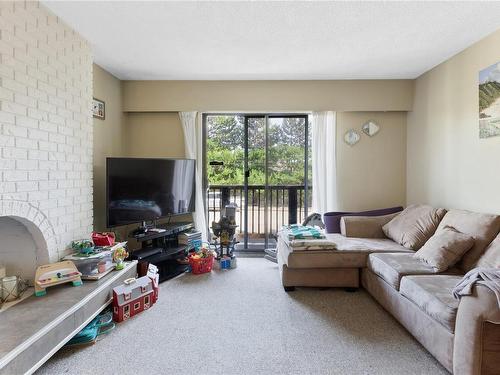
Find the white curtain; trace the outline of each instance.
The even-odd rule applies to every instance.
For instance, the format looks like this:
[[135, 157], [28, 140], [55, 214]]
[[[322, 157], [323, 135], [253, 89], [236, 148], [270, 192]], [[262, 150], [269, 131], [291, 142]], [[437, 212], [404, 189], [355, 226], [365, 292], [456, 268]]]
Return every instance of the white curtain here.
[[311, 148], [312, 156], [312, 207], [313, 211], [321, 214], [331, 211], [338, 211], [336, 181], [336, 113], [331, 111], [326, 112], [314, 112], [312, 116], [312, 144]]
[[204, 199], [204, 194], [202, 182], [203, 164], [202, 136], [203, 136], [201, 120], [195, 111], [191, 112], [179, 112], [179, 116], [181, 121], [184, 135], [185, 151], [186, 158], [192, 159], [196, 159], [196, 173], [195, 182], [196, 180], [195, 212], [193, 216], [195, 226], [202, 234], [203, 241], [207, 241], [207, 228], [205, 216]]

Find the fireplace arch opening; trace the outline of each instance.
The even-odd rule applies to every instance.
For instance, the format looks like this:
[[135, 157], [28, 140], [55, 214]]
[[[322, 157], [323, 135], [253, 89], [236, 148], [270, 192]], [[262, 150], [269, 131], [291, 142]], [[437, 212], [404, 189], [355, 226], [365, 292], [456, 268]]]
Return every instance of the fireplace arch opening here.
[[54, 231], [45, 215], [36, 208], [24, 202], [1, 202], [0, 209], [0, 256], [0, 263], [4, 265], [8, 276], [18, 276], [32, 283], [37, 266], [51, 262], [51, 252], [57, 255], [57, 251], [55, 241]]

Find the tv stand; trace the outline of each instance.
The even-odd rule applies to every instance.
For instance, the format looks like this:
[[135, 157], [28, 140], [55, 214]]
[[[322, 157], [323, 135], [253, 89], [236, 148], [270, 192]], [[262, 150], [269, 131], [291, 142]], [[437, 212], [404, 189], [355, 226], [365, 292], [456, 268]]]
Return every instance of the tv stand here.
[[167, 280], [187, 271], [187, 265], [179, 263], [178, 260], [184, 258], [187, 254], [187, 245], [178, 245], [178, 235], [193, 228], [193, 223], [185, 222], [180, 222], [163, 225], [159, 225], [155, 230], [150, 229], [145, 232], [139, 234], [132, 232], [130, 236], [134, 238], [141, 243], [141, 249], [136, 250], [131, 253], [130, 258], [136, 260], [153, 264], [158, 266], [160, 282]]

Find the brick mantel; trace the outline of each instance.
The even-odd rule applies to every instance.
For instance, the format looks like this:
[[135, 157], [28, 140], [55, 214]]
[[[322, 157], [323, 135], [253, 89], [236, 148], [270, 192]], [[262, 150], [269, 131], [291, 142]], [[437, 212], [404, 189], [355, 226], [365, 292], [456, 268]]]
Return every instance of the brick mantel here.
[[47, 253], [41, 260], [57, 261], [73, 239], [88, 237], [92, 229], [92, 152], [93, 130], [91, 110], [92, 92], [92, 59], [90, 46], [86, 41], [38, 2], [2, 1], [0, 5], [0, 119], [0, 216], [10, 216], [26, 225], [31, 234], [38, 232], [29, 228], [32, 222], [39, 230], [41, 238], [35, 238], [36, 245], [46, 243]]

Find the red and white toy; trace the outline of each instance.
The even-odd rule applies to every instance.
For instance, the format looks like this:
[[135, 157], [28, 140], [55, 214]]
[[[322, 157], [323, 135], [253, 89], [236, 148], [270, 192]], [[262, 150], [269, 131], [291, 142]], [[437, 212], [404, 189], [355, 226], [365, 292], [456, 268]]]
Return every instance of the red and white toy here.
[[122, 322], [141, 312], [150, 308], [158, 300], [159, 280], [158, 270], [155, 265], [149, 264], [147, 275], [139, 278], [132, 278], [125, 280], [123, 285], [118, 286], [113, 289], [113, 320], [116, 322]]
[[152, 280], [147, 275], [137, 279], [133, 278], [125, 280], [123, 285], [113, 288], [113, 320], [116, 322], [122, 322], [141, 312], [150, 308], [155, 301], [153, 286]]
[[158, 300], [159, 284], [159, 277], [158, 270], [157, 266], [153, 265], [154, 264], [149, 264], [148, 267], [147, 277], [148, 277], [152, 280], [153, 284], [154, 296], [154, 303]]

